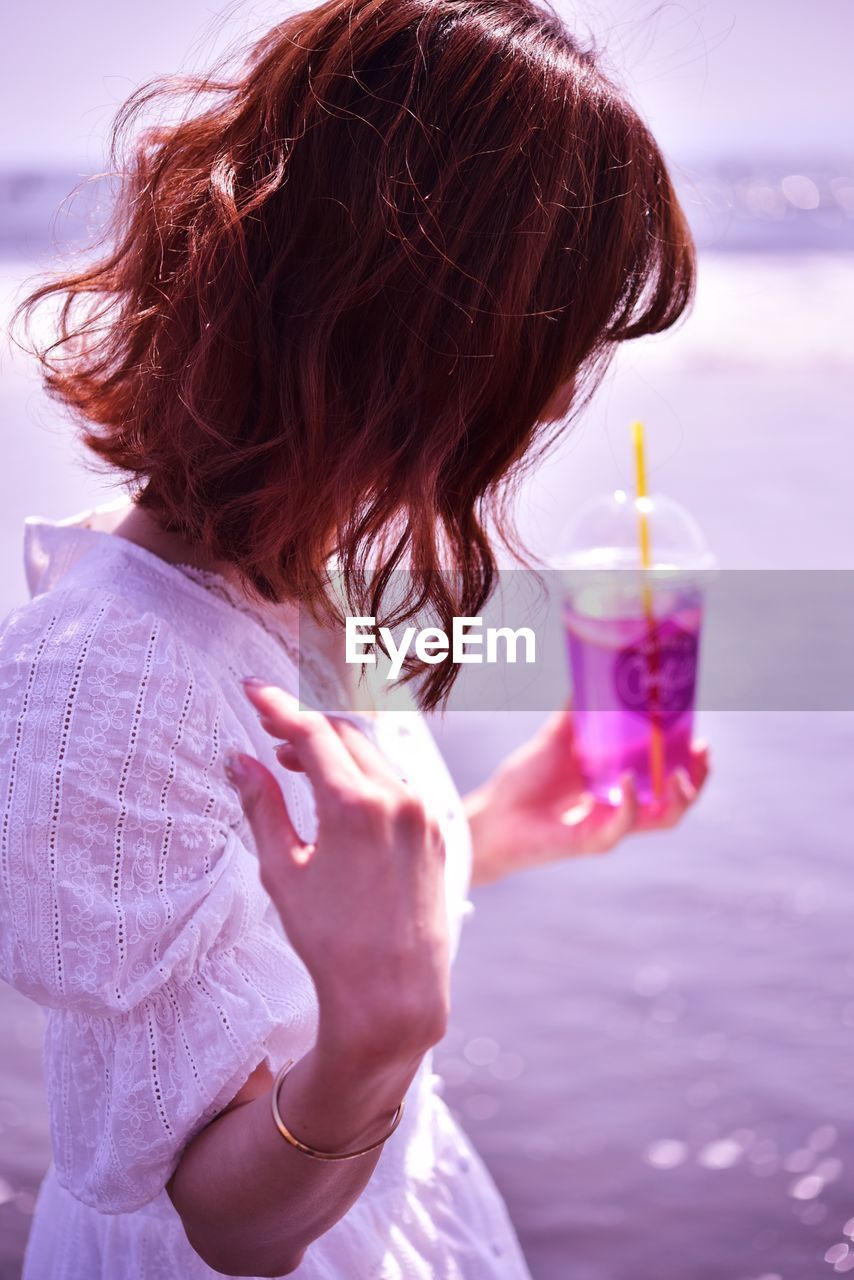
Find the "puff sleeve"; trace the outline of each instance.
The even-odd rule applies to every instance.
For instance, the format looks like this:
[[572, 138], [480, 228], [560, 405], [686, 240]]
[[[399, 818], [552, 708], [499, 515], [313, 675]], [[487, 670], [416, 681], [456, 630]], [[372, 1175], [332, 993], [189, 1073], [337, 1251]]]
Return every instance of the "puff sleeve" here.
[[246, 820], [221, 768], [227, 748], [252, 749], [244, 729], [226, 704], [214, 674], [171, 625], [116, 596], [90, 587], [54, 589], [12, 612], [0, 628], [0, 977], [47, 1008], [44, 1067], [57, 1178], [78, 1198], [105, 1213], [131, 1212], [162, 1192], [186, 1144], [227, 1102], [272, 1048], [301, 1051], [312, 1042], [316, 1005], [309, 976], [288, 943], [260, 880]]

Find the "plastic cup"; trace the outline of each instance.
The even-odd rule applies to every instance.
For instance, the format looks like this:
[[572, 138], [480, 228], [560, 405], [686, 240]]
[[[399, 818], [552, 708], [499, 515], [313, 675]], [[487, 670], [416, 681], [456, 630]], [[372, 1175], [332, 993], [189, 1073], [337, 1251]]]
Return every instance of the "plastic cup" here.
[[[617, 805], [621, 797], [620, 776], [632, 773], [639, 799], [647, 804], [660, 798], [658, 792], [675, 769], [690, 764], [703, 608], [703, 572], [715, 565], [699, 527], [683, 506], [664, 496], [632, 498], [619, 489], [613, 496], [594, 500], [581, 510], [569, 536], [567, 553], [558, 562], [563, 578], [563, 615], [573, 690], [573, 717], [577, 752], [587, 786], [598, 799]], [[647, 514], [652, 552], [650, 567], [642, 567], [637, 533], [640, 510]]]

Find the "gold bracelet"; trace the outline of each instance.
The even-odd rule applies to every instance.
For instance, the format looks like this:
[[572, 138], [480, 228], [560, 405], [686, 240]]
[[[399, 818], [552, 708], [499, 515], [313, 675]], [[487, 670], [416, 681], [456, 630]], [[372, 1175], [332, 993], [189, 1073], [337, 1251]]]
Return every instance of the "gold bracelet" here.
[[274, 1083], [271, 1097], [273, 1117], [278, 1131], [287, 1142], [305, 1154], [314, 1158], [324, 1160], [341, 1160], [352, 1159], [367, 1154], [383, 1144], [399, 1125], [404, 1109], [404, 1099], [398, 1106], [387, 1134], [382, 1138], [368, 1146], [352, 1152], [338, 1153], [324, 1152], [311, 1147], [297, 1139], [284, 1124], [279, 1110], [278, 1101], [279, 1088], [286, 1075], [295, 1064], [293, 1059], [287, 1060], [277, 1074]]

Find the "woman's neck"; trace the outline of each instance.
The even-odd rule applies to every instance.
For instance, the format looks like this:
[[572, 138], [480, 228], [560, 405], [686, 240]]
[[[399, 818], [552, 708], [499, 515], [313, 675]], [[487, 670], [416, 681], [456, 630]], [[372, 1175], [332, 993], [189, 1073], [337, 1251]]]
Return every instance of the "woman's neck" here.
[[[165, 561], [174, 564], [185, 564], [223, 576], [242, 591], [243, 587], [239, 574], [231, 562], [213, 559], [178, 534], [163, 530], [154, 516], [146, 509], [133, 503], [120, 509], [100, 512], [92, 519], [91, 526], [139, 545]], [[347, 691], [348, 707], [364, 712], [374, 710], [375, 705], [370, 693], [356, 683], [352, 667], [343, 666], [340, 638], [336, 630], [320, 626], [306, 615], [299, 623], [300, 643], [324, 656]]]
[[[101, 512], [92, 520], [92, 526], [141, 546], [171, 564], [184, 564], [220, 574], [242, 590], [242, 581], [232, 562], [210, 558], [180, 535], [163, 530], [153, 515], [146, 509], [134, 503], [119, 510]], [[342, 665], [340, 636], [336, 630], [322, 627], [307, 616], [300, 621], [301, 642], [309, 641], [308, 647], [321, 653], [337, 674], [347, 692], [349, 707], [364, 713], [377, 711], [376, 691], [369, 689], [370, 682], [359, 684], [355, 679], [353, 668]], [[398, 697], [411, 709], [410, 699]]]
[[210, 557], [178, 534], [163, 530], [153, 515], [145, 509], [134, 503], [128, 508], [123, 508], [118, 512], [111, 512], [99, 517], [100, 527], [104, 530], [143, 547], [167, 562], [174, 564], [188, 564], [201, 569], [216, 572], [240, 588], [241, 582], [239, 573], [231, 562]]

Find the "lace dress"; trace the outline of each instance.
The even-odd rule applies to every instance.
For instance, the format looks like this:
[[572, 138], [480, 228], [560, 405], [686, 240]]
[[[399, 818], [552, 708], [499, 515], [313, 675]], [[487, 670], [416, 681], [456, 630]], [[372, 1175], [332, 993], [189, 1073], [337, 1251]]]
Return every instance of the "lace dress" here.
[[[188, 1141], [227, 1103], [261, 1060], [274, 1070], [312, 1045], [317, 1013], [314, 988], [260, 882], [252, 834], [221, 764], [230, 747], [254, 754], [277, 773], [300, 835], [311, 840], [316, 818], [308, 781], [277, 766], [272, 745], [237, 681], [249, 673], [297, 690], [296, 632], [287, 609], [251, 605], [224, 577], [173, 564], [88, 522], [114, 502], [57, 522], [30, 516], [25, 523], [25, 560], [31, 599], [6, 616], [0, 636], [0, 977], [45, 1008], [44, 1063], [53, 1158], [38, 1197], [24, 1268], [24, 1280], [200, 1280], [216, 1276], [191, 1248], [164, 1187]], [[369, 1184], [350, 1212], [310, 1247], [295, 1274], [303, 1280], [521, 1280], [530, 1277], [504, 1206], [490, 1175], [443, 1103], [428, 1054], [409, 1090], [403, 1121], [387, 1143]], [[465, 910], [470, 861], [467, 824], [450, 777], [423, 721], [415, 712], [388, 712], [372, 726], [378, 744], [432, 807], [444, 830], [447, 847], [447, 901], [454, 952]]]

